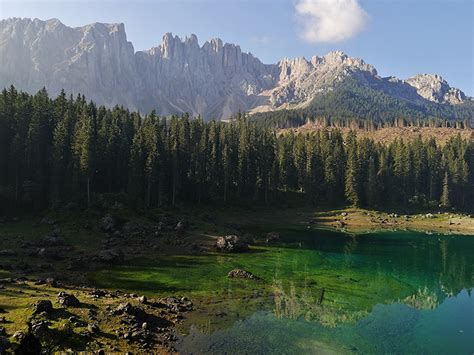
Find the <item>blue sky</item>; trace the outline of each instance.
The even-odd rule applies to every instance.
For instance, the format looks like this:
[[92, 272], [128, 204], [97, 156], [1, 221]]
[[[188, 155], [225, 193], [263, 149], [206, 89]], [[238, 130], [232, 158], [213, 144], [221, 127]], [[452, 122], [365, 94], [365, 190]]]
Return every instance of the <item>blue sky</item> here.
[[201, 44], [206, 40], [215, 37], [240, 45], [244, 51], [249, 51], [266, 63], [276, 62], [283, 57], [292, 57], [322, 55], [332, 50], [342, 50], [352, 56], [360, 57], [374, 65], [382, 76], [393, 75], [404, 78], [420, 73], [436, 73], [441, 75], [451, 84], [474, 96], [474, 0], [238, 0], [145, 0], [137, 1], [109, 0], [83, 1], [65, 0], [59, 1], [37, 0], [33, 2], [21, 0], [0, 0], [0, 18], [25, 17], [45, 19], [58, 18], [68, 26], [78, 26], [94, 22], [124, 22], [128, 38], [134, 44], [135, 50], [147, 49], [160, 43], [163, 33], [170, 32], [183, 36], [193, 33], [197, 35]]

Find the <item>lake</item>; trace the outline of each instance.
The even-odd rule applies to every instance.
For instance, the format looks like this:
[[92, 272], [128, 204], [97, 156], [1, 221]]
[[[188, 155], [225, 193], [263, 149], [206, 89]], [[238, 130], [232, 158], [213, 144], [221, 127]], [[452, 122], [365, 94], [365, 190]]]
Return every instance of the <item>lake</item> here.
[[[190, 313], [180, 330], [182, 334], [177, 349], [184, 353], [243, 353], [247, 354], [266, 353], [390, 353], [473, 354], [474, 348], [474, 238], [469, 236], [440, 235], [415, 232], [378, 232], [356, 235], [324, 230], [289, 229], [280, 231], [281, 241], [276, 245], [252, 247], [251, 253], [161, 257], [128, 267], [122, 266], [97, 273], [93, 279], [100, 287], [122, 288], [152, 295], [179, 294], [189, 296], [195, 303], [196, 311]], [[260, 277], [259, 281], [230, 279], [225, 276], [232, 268], [243, 268]]]

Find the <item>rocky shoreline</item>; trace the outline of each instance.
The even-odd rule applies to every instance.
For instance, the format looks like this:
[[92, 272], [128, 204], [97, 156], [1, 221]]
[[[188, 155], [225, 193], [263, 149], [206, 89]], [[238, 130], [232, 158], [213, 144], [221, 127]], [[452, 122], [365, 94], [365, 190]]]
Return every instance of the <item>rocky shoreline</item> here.
[[9, 351], [22, 354], [30, 354], [53, 351], [83, 350], [92, 351], [175, 353], [176, 326], [182, 322], [186, 314], [194, 309], [192, 301], [185, 297], [165, 297], [149, 298], [119, 291], [110, 292], [105, 290], [72, 287], [50, 280], [46, 284], [42, 280], [12, 279], [0, 279], [2, 293], [26, 302], [27, 306], [20, 314], [14, 305], [0, 309], [0, 354]]

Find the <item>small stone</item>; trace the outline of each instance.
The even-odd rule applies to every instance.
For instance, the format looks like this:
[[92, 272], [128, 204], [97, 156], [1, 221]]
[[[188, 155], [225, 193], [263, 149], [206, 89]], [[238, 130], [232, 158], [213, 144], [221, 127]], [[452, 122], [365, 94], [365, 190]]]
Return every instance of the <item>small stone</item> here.
[[24, 338], [25, 333], [21, 331], [17, 331], [13, 334], [13, 338], [16, 340], [21, 339], [23, 336]]
[[49, 278], [46, 278], [45, 283], [52, 287], [58, 287], [58, 281], [51, 277], [47, 277]]
[[100, 290], [96, 289], [92, 291], [88, 294], [93, 297], [99, 298], [103, 297], [107, 295], [107, 292], [103, 290]]
[[228, 277], [231, 278], [235, 278], [246, 279], [257, 280], [258, 278], [250, 272], [242, 269], [234, 269], [230, 271], [229, 270]]
[[142, 296], [138, 298], [139, 302], [144, 304], [147, 303], [147, 297], [143, 295], [144, 296]]
[[88, 323], [87, 329], [91, 334], [95, 334], [99, 333], [99, 329], [98, 325], [94, 323], [90, 323], [89, 325]]
[[141, 336], [141, 332], [139, 331], [134, 331], [133, 333], [132, 331], [131, 338], [139, 338]]

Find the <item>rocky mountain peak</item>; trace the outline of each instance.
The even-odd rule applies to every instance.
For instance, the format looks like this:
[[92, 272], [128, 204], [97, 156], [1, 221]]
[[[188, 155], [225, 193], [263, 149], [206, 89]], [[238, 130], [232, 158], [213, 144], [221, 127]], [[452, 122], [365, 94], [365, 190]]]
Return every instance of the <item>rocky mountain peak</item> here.
[[[51, 19], [50, 19], [45, 22], [46, 24], [46, 28], [48, 28], [50, 30], [55, 30], [58, 28], [64, 28], [66, 27], [59, 19], [53, 18]], [[37, 23], [41, 20], [36, 19], [35, 20]]]
[[181, 39], [177, 36], [173, 36], [173, 34], [169, 32], [163, 35], [161, 43], [159, 47], [160, 47], [161, 54], [163, 58], [172, 58], [177, 54], [179, 53], [179, 49], [182, 45], [183, 43]]
[[186, 36], [185, 39], [185, 43], [190, 46], [199, 47], [198, 39], [196, 35], [194, 34], [189, 35], [191, 36]]
[[440, 76], [436, 74], [418, 74], [406, 80], [407, 83], [416, 89], [419, 95], [428, 100], [433, 102], [440, 103], [458, 104], [464, 102], [466, 98], [465, 94], [460, 90], [455, 88], [451, 88], [447, 82]]
[[394, 78], [380, 78], [375, 68], [361, 59], [351, 57], [340, 51], [331, 52], [323, 56], [314, 56], [309, 60], [303, 57], [283, 59], [276, 64], [264, 64], [250, 53], [243, 52], [238, 45], [223, 42], [220, 38], [211, 39], [200, 46], [196, 34], [191, 34], [183, 39], [167, 32], [158, 46], [146, 51], [135, 52], [131, 43], [127, 41], [124, 23], [111, 24], [97, 23], [71, 29], [55, 18], [46, 21], [14, 18], [0, 21], [0, 86], [7, 87], [13, 84], [20, 89], [33, 93], [45, 86], [52, 95], [56, 95], [63, 89], [72, 94], [81, 93], [100, 104], [111, 106], [117, 104], [146, 113], [154, 109], [160, 114], [165, 115], [185, 112], [210, 118], [226, 118], [240, 111], [262, 111], [307, 106], [319, 94], [333, 90], [338, 84], [348, 78], [392, 96], [414, 103], [434, 102], [444, 104], [455, 104], [464, 102], [467, 98], [460, 90], [452, 88], [438, 75], [419, 75], [405, 81]]
[[221, 39], [219, 38], [214, 38], [209, 41], [206, 41], [204, 45], [203, 44], [203, 49], [204, 49], [208, 51], [216, 52], [216, 53], [221, 51], [223, 47], [223, 43]]
[[323, 56], [319, 62], [319, 64], [324, 64], [344, 68], [349, 68], [355, 70], [364, 71], [368, 72], [372, 75], [377, 75], [377, 71], [372, 65], [368, 64], [362, 59], [348, 56], [348, 55], [341, 51], [333, 51]]

